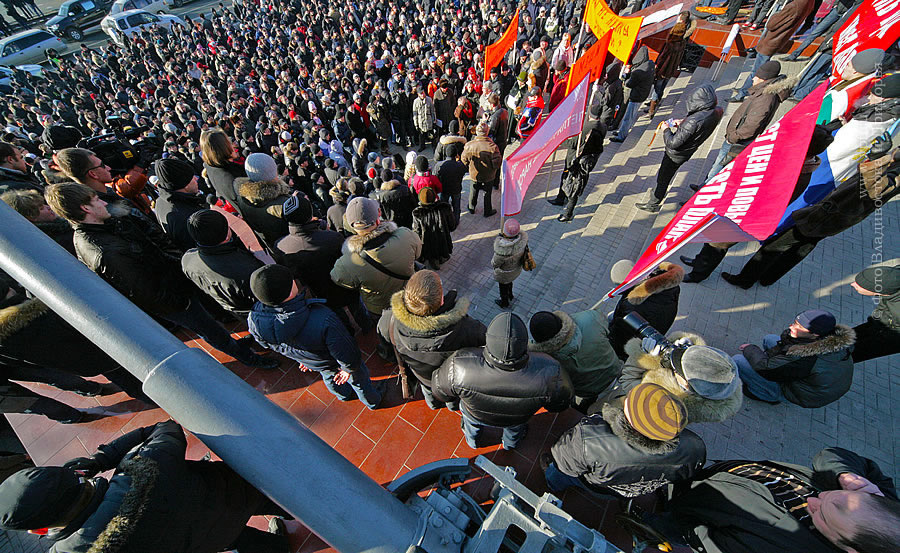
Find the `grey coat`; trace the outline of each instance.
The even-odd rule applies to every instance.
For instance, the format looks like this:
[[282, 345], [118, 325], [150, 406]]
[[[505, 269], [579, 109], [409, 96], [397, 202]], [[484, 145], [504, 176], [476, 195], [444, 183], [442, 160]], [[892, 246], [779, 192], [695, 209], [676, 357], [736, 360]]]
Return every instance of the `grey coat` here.
[[527, 243], [527, 233], [522, 231], [519, 235], [513, 238], [508, 238], [501, 234], [494, 240], [494, 253], [491, 262], [494, 273], [494, 277], [497, 282], [501, 284], [506, 284], [511, 283], [518, 277], [522, 270], [522, 260]]

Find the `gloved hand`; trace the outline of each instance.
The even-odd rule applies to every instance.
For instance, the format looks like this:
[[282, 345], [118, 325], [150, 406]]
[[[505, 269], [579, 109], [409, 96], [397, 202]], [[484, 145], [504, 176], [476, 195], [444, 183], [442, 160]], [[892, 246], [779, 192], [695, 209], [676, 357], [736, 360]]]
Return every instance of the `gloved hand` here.
[[870, 160], [877, 160], [890, 152], [893, 147], [893, 140], [891, 136], [887, 131], [881, 135], [877, 137], [867, 153], [867, 158]]
[[641, 345], [641, 349], [647, 353], [655, 356], [659, 354], [663, 346], [654, 339], [655, 338], [650, 337], [646, 337], [642, 339]]
[[102, 468], [97, 460], [91, 457], [74, 458], [63, 465], [64, 468], [70, 469], [81, 472], [84, 477], [92, 477], [101, 472]]
[[675, 347], [676, 346], [690, 346], [694, 345], [690, 338], [686, 336], [681, 338], [680, 338], [674, 342]]

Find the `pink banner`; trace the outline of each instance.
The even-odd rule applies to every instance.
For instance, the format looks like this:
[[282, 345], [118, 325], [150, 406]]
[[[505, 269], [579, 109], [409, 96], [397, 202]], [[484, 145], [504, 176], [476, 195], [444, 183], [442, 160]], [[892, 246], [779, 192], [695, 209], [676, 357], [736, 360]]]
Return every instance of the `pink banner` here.
[[789, 202], [804, 160], [804, 153], [810, 141], [822, 100], [827, 89], [827, 82], [821, 85], [753, 141], [728, 165], [687, 202], [641, 256], [624, 282], [606, 295], [611, 297], [629, 288], [631, 284], [647, 274], [687, 242], [739, 242], [766, 239], [775, 231]]
[[833, 40], [833, 57], [832, 64], [834, 77], [839, 78], [855, 54], [864, 50], [872, 48], [886, 49], [900, 38], [900, 0], [865, 0], [834, 35]]
[[518, 148], [503, 161], [501, 180], [501, 211], [506, 217], [520, 213], [528, 187], [546, 160], [564, 140], [581, 132], [589, 86], [589, 82], [586, 77], [549, 115], [529, 136]]

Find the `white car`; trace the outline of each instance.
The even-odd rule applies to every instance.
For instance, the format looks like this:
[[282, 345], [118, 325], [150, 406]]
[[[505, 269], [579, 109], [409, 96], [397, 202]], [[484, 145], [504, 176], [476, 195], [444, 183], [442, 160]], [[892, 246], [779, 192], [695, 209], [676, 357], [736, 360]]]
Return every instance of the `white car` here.
[[153, 14], [143, 10], [130, 10], [120, 13], [106, 16], [101, 23], [101, 29], [117, 44], [124, 46], [126, 38], [142, 29], [157, 25], [169, 29], [173, 24], [186, 25], [182, 19], [176, 16], [161, 14]]
[[162, 0], [116, 0], [113, 4], [110, 9], [109, 15], [113, 15], [131, 10], [142, 10], [153, 13], [161, 14], [166, 12], [168, 7], [167, 3]]
[[60, 53], [66, 50], [66, 46], [64, 42], [46, 30], [38, 29], [29, 29], [4, 38], [0, 42], [0, 64], [9, 66], [44, 62], [47, 58], [47, 52]]

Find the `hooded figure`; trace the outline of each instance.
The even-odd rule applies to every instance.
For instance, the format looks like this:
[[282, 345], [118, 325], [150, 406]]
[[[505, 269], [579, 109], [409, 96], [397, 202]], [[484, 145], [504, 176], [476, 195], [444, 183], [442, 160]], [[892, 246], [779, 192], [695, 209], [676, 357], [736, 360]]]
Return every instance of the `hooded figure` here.
[[614, 62], [607, 66], [605, 70], [605, 74], [601, 90], [599, 94], [601, 109], [600, 120], [608, 129], [616, 127], [624, 114], [624, 89], [623, 84], [620, 78], [620, 74], [622, 67], [620, 63]]
[[441, 401], [460, 401], [465, 439], [472, 449], [479, 447], [479, 437], [485, 427], [503, 427], [503, 449], [514, 449], [525, 436], [529, 419], [541, 408], [556, 412], [566, 409], [573, 395], [572, 382], [556, 360], [544, 353], [528, 353], [528, 331], [524, 322], [515, 314], [505, 312], [496, 316], [487, 328], [485, 348], [463, 348], [450, 357], [432, 376], [432, 392]]
[[655, 64], [649, 57], [649, 49], [645, 46], [641, 46], [632, 59], [630, 70], [625, 78], [624, 85], [625, 104], [622, 116], [617, 116], [618, 122], [617, 136], [612, 140], [616, 142], [624, 142], [638, 116], [638, 108], [649, 96], [651, 92], [655, 73]]

